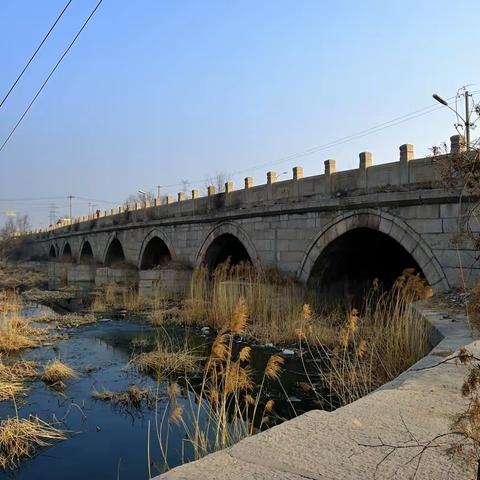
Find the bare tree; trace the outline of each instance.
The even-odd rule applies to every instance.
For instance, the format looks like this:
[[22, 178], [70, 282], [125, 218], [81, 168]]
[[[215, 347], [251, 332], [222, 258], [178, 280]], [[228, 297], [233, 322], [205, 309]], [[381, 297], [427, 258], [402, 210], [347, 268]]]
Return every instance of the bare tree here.
[[134, 194], [130, 194], [125, 201], [124, 204], [125, 207], [128, 207], [128, 205], [135, 205], [136, 201], [137, 202], [145, 203], [143, 202], [148, 201], [152, 204], [155, 198], [155, 194], [147, 190], [144, 194], [139, 192], [138, 192]]
[[212, 176], [208, 176], [204, 186], [205, 192], [209, 186], [214, 186], [217, 193], [225, 192], [225, 183], [229, 180], [231, 176], [228, 172], [224, 172], [220, 171], [221, 172], [217, 172]]

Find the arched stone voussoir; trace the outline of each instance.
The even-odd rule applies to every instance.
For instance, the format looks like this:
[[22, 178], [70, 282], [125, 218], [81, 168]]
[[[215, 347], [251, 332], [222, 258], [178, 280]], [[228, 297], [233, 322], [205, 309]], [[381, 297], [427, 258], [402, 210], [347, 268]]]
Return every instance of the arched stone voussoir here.
[[208, 247], [214, 242], [214, 240], [224, 234], [229, 234], [234, 236], [243, 244], [254, 266], [259, 266], [259, 260], [256, 248], [246, 231], [237, 224], [233, 222], [222, 222], [222, 223], [215, 225], [205, 236], [197, 253], [195, 261], [195, 266], [200, 266], [204, 261]]
[[428, 282], [437, 290], [447, 290], [449, 286], [442, 268], [428, 244], [409, 226], [403, 220], [388, 213], [374, 209], [361, 209], [337, 216], [321, 230], [310, 243], [307, 248], [297, 272], [297, 279], [305, 284], [309, 278], [316, 261], [327, 246], [344, 233], [359, 228], [367, 228], [378, 231], [387, 235], [403, 247], [413, 258], [422, 270]]
[[136, 264], [138, 269], [140, 269], [145, 249], [151, 239], [157, 237], [164, 242], [168, 249], [170, 253], [172, 261], [173, 259], [174, 261], [177, 257], [173, 244], [169, 237], [163, 231], [158, 228], [153, 228], [155, 229], [150, 230], [143, 240], [139, 251]]

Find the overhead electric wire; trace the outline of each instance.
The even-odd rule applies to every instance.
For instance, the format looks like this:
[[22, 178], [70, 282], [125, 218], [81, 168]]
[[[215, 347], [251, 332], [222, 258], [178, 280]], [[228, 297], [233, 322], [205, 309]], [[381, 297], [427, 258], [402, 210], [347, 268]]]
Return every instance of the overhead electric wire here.
[[[274, 161], [265, 162], [261, 164], [253, 165], [247, 168], [233, 172], [232, 175], [237, 175], [242, 173], [254, 171], [268, 166], [281, 164], [295, 159], [300, 158], [349, 142], [400, 124], [417, 118], [441, 109], [441, 106], [434, 104], [395, 118], [386, 122], [381, 123], [371, 127], [333, 141], [310, 148], [304, 151], [286, 156]], [[168, 188], [178, 186], [183, 186], [185, 182], [181, 182], [173, 184], [167, 185], [162, 185], [162, 188]], [[210, 180], [207, 178], [204, 179], [188, 181], [189, 184], [197, 184]], [[451, 101], [455, 96], [446, 99]]]
[[70, 50], [90, 20], [93, 16], [103, 0], [99, 0], [98, 2], [77, 33], [69, 45], [53, 68], [45, 80], [42, 85], [33, 98], [30, 103], [17, 122], [3, 143], [0, 148], [0, 152], [1, 152], [20, 124], [48, 82], [64, 58]]
[[26, 64], [0, 103], [0, 108], [1, 108], [25, 72], [51, 33], [73, 0], [69, 0], [52, 25]]

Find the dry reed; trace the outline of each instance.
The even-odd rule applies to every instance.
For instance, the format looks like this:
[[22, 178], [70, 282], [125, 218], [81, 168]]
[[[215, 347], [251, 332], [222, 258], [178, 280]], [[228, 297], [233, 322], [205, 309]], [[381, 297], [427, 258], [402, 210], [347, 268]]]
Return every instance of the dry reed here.
[[274, 276], [272, 272], [258, 269], [247, 263], [232, 266], [228, 261], [219, 265], [211, 277], [205, 267], [200, 267], [194, 270], [188, 294], [182, 314], [184, 323], [207, 325], [220, 329], [225, 326], [226, 319], [231, 319], [234, 314], [234, 308], [242, 297], [251, 317], [245, 333], [262, 341], [280, 344], [295, 341], [297, 330], [314, 329], [319, 337], [335, 339], [336, 333], [331, 321], [325, 315], [321, 323], [312, 318], [306, 318], [303, 314], [303, 307], [311, 298], [311, 293], [305, 287], [287, 279], [282, 279], [278, 274]]

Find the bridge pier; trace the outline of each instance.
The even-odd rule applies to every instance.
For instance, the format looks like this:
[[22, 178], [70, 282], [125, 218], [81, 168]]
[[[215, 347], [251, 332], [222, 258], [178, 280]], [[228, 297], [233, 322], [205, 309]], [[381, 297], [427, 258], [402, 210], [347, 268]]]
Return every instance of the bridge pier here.
[[68, 285], [69, 285], [87, 288], [92, 286], [95, 282], [96, 266], [92, 264], [73, 264], [68, 266], [67, 271], [67, 281]]
[[68, 268], [72, 265], [71, 264], [54, 261], [48, 262], [48, 289], [57, 289], [67, 285]]
[[95, 284], [97, 287], [102, 286], [109, 284], [132, 285], [138, 285], [138, 271], [134, 269], [128, 268], [101, 267], [96, 269], [95, 274]]
[[160, 268], [162, 269], [150, 270], [139, 270], [139, 295], [146, 297], [153, 297], [157, 294], [168, 297], [174, 297], [183, 294], [188, 287], [192, 276], [192, 270], [188, 269]]

